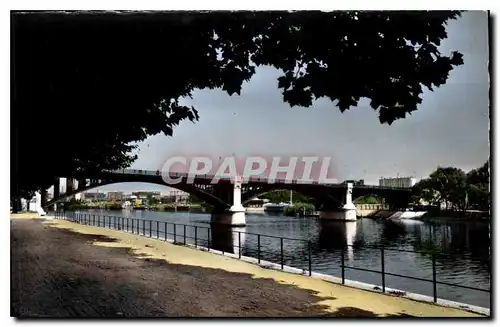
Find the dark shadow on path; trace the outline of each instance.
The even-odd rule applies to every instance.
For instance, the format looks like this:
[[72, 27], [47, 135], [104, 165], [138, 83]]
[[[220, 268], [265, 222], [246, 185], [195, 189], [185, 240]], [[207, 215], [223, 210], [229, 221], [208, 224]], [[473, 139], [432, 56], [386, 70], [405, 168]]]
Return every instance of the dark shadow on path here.
[[55, 228], [46, 228], [40, 221], [11, 221], [11, 316], [23, 318], [50, 317], [283, 317], [377, 317], [374, 313], [356, 308], [341, 308], [333, 313], [326, 311], [327, 307], [318, 303], [327, 299], [313, 291], [299, 288], [294, 285], [281, 284], [272, 279], [256, 278], [250, 274], [229, 272], [225, 270], [169, 263], [164, 260], [138, 257], [128, 248], [105, 247], [92, 245], [95, 241], [112, 242], [116, 240], [100, 235], [88, 235]]

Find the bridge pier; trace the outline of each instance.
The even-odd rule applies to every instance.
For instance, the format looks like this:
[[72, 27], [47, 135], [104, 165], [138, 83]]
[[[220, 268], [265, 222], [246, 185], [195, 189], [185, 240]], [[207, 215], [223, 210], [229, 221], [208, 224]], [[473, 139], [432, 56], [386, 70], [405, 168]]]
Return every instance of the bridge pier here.
[[346, 198], [345, 204], [340, 209], [336, 210], [328, 210], [320, 211], [319, 215], [320, 219], [330, 220], [357, 221], [356, 211], [356, 207], [352, 200], [352, 195], [353, 183], [347, 183], [347, 187]]
[[[60, 179], [59, 177], [54, 180], [53, 191], [53, 199], [58, 199], [60, 196]], [[52, 209], [55, 213], [57, 210], [57, 204], [53, 204], [53, 207]]]
[[221, 212], [213, 211], [211, 218], [211, 222], [215, 224], [229, 225], [232, 226], [246, 226], [246, 210], [243, 206], [241, 202], [241, 192], [242, 182], [241, 178], [236, 177], [233, 189], [233, 205], [227, 210]]
[[72, 193], [76, 188], [75, 187], [75, 182], [73, 178], [66, 178], [66, 194]]
[[42, 208], [46, 208], [47, 198], [47, 191], [46, 189], [42, 189], [41, 192], [41, 203], [40, 207]]
[[56, 178], [54, 182], [53, 189], [53, 198], [56, 199], [60, 197], [60, 178]]

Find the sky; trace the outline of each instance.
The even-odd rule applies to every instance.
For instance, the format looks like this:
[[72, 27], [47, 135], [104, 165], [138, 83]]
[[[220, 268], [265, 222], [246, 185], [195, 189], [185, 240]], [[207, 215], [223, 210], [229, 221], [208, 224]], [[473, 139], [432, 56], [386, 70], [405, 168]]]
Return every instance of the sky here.
[[[268, 155], [307, 155], [328, 156], [333, 158], [336, 176], [339, 180], [354, 179], [364, 179], [365, 183], [377, 185], [379, 177], [414, 176], [418, 179], [426, 177], [439, 166], [453, 166], [468, 171], [482, 165], [489, 158], [489, 124], [488, 23], [487, 12], [466, 12], [458, 20], [450, 21], [447, 26], [448, 38], [442, 42], [440, 50], [444, 55], [458, 49], [464, 56], [464, 65], [454, 69], [445, 85], [423, 94], [423, 102], [415, 113], [405, 119], [395, 121], [391, 126], [379, 122], [377, 112], [370, 108], [367, 101], [362, 100], [358, 106], [343, 113], [330, 101], [325, 99], [316, 100], [310, 108], [292, 107], [282, 101], [282, 95], [277, 87], [279, 72], [273, 68], [259, 67], [252, 79], [243, 85], [241, 95], [230, 96], [220, 90], [199, 90], [194, 92], [192, 99], [184, 99], [183, 103], [198, 108], [200, 119], [195, 123], [184, 121], [174, 131], [173, 137], [158, 135], [150, 137], [139, 145], [138, 158], [131, 168], [158, 170], [168, 158], [181, 154], [191, 156], [209, 154], [213, 156], [233, 155], [243, 157], [257, 154]], [[140, 183], [124, 183], [100, 187], [98, 191], [170, 190], [162, 186]]]

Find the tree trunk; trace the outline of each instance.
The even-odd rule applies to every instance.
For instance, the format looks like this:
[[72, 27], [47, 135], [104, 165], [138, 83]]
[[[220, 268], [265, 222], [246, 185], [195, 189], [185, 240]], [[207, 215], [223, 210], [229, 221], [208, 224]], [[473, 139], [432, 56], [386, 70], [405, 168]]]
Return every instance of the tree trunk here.
[[22, 207], [21, 198], [19, 197], [14, 197], [12, 201], [12, 211], [13, 213], [17, 213], [21, 211], [22, 211]]

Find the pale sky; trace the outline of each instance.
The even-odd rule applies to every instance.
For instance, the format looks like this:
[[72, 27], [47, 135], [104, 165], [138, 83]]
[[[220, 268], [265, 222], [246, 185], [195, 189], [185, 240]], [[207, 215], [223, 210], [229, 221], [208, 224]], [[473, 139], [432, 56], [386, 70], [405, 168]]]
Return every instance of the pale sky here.
[[[447, 28], [448, 36], [439, 49], [446, 55], [452, 50], [459, 50], [464, 56], [464, 64], [452, 71], [447, 84], [423, 95], [423, 102], [412, 116], [395, 122], [390, 126], [380, 124], [376, 112], [368, 106], [368, 101], [362, 101], [357, 107], [343, 113], [331, 102], [325, 99], [316, 101], [310, 108], [290, 107], [282, 101], [282, 96], [277, 86], [278, 71], [268, 67], [258, 68], [252, 80], [244, 85], [240, 96], [235, 95], [231, 97], [221, 90], [200, 90], [193, 93], [193, 99], [184, 100], [185, 104], [193, 105], [199, 110], [200, 119], [197, 123], [183, 122], [174, 131], [173, 137], [158, 135], [150, 137], [140, 145], [139, 158], [131, 168], [155, 170], [160, 168], [168, 157], [182, 155], [194, 156], [208, 154], [215, 156], [234, 155], [242, 157], [258, 154], [269, 155], [304, 155], [331, 156], [335, 162], [337, 178], [341, 180], [350, 179], [364, 179], [367, 184], [377, 184], [380, 176], [389, 177], [414, 175], [419, 179], [428, 175], [438, 166], [455, 166], [467, 171], [482, 165], [489, 157], [489, 96], [487, 12], [467, 12], [458, 20], [450, 22]], [[161, 186], [139, 183], [125, 183], [100, 187], [99, 191], [119, 190], [128, 192], [138, 190], [167, 190]]]

